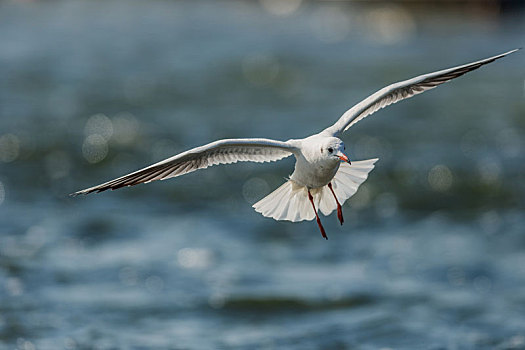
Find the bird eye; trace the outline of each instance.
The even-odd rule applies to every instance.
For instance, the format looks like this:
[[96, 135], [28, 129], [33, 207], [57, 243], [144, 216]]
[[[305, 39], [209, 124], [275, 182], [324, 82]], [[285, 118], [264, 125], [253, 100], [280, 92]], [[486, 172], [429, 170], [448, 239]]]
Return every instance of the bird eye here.
[[329, 153], [332, 153], [333, 152], [333, 148], [329, 147], [331, 148], [328, 148]]

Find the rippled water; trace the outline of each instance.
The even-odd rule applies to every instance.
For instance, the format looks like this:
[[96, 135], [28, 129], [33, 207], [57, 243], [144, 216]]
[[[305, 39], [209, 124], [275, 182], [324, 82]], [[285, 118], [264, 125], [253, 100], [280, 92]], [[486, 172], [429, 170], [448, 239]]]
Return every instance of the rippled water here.
[[523, 46], [524, 12], [499, 12], [490, 7], [435, 9], [378, 4], [274, 2], [259, 2], [61, 2], [0, 4], [0, 315], [0, 347], [12, 349], [525, 349], [525, 151], [525, 77], [522, 51], [428, 93], [386, 109], [354, 126], [344, 139], [352, 159], [381, 158], [368, 180], [344, 207], [345, 225], [340, 228], [334, 215], [323, 219], [330, 239], [323, 241], [314, 222], [277, 222], [260, 216], [249, 206], [283, 182], [294, 166], [292, 158], [270, 165], [240, 164], [210, 169], [173, 180], [79, 198], [68, 198], [67, 194], [136, 169], [193, 146], [226, 137], [267, 137], [279, 139], [303, 137], [330, 125], [346, 108], [388, 83]]

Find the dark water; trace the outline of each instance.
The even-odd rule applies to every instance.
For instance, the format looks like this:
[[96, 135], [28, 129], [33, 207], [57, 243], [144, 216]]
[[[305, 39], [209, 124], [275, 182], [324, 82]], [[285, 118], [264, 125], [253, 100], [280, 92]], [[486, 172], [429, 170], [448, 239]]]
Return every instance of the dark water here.
[[349, 106], [390, 82], [492, 55], [524, 45], [525, 15], [521, 12], [501, 12], [490, 6], [435, 8], [338, 3], [260, 2], [54, 2], [2, 2], [0, 10], [0, 346], [9, 349], [525, 349], [525, 57], [522, 51], [423, 95], [381, 111], [352, 128], [344, 137], [351, 159], [381, 158], [369, 179], [344, 207], [346, 223], [340, 228], [334, 215], [323, 219], [331, 240], [323, 241], [314, 222], [292, 224], [263, 218], [249, 206], [280, 184], [294, 167], [291, 158], [272, 165], [242, 164], [214, 168], [173, 180], [80, 198], [68, 198], [66, 194], [131, 171], [192, 146], [227, 137], [269, 137], [279, 139], [303, 137], [330, 125]]

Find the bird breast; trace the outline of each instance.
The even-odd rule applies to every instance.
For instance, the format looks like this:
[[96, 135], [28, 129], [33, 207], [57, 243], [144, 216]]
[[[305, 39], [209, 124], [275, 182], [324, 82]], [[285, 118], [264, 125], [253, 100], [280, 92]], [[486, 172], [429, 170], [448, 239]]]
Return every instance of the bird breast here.
[[296, 162], [294, 172], [289, 178], [297, 183], [310, 189], [319, 188], [327, 185], [333, 178], [339, 168], [340, 162], [335, 159], [320, 159], [308, 161], [303, 157], [299, 157]]

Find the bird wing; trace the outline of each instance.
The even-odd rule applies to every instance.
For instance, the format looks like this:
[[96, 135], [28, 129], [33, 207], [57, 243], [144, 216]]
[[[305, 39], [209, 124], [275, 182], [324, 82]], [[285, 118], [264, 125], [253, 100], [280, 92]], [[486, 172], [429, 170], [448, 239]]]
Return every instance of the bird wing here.
[[284, 142], [267, 139], [223, 139], [184, 152], [134, 172], [93, 187], [88, 188], [71, 194], [72, 195], [88, 194], [94, 192], [101, 192], [110, 189], [112, 190], [127, 186], [175, 177], [189, 173], [199, 169], [203, 169], [214, 165], [235, 163], [240, 161], [265, 162], [276, 161], [289, 156], [296, 152], [297, 148], [293, 146], [288, 142]]
[[442, 84], [480, 67], [519, 50], [518, 48], [505, 53], [467, 64], [431, 73], [418, 76], [411, 79], [395, 83], [385, 87], [360, 102], [345, 112], [335, 124], [323, 130], [323, 132], [334, 136], [347, 130], [353, 125], [364, 118], [385, 107], [423, 92], [434, 88]]

